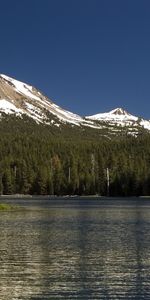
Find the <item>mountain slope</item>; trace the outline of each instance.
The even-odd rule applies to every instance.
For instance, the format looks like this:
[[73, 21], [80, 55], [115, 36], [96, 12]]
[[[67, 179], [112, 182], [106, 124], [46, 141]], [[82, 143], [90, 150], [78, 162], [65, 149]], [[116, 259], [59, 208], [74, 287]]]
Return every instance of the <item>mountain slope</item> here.
[[21, 116], [23, 114], [25, 114], [32, 118], [38, 122], [43, 122], [48, 124], [55, 120], [50, 120], [48, 114], [50, 113], [54, 115], [59, 119], [66, 122], [78, 125], [82, 121], [81, 117], [70, 112], [64, 110], [55, 104], [45, 96], [38, 90], [31, 86], [11, 78], [5, 75], [0, 75], [0, 111], [10, 114], [14, 113]]
[[47, 97], [44, 95], [37, 89], [27, 84], [14, 79], [2, 74], [0, 76], [0, 112], [8, 114], [15, 114], [19, 116], [24, 115], [24, 114], [33, 119], [38, 123], [42, 123], [50, 125], [52, 124], [59, 127], [61, 123], [62, 124], [68, 124], [80, 126], [81, 125], [88, 126], [94, 128], [99, 128], [99, 126], [96, 126], [93, 121], [87, 120], [78, 115], [63, 109], [54, 103]]
[[63, 109], [54, 103], [37, 89], [27, 84], [14, 79], [5, 75], [1, 74], [0, 77], [0, 115], [15, 115], [23, 118], [24, 114], [38, 123], [59, 127], [65, 126], [78, 127], [79, 129], [86, 130], [86, 133], [90, 129], [96, 129], [104, 135], [130, 134], [137, 135], [142, 129], [150, 131], [150, 122], [132, 115], [126, 111], [121, 108], [115, 109], [107, 113], [102, 113], [91, 116], [83, 117]]

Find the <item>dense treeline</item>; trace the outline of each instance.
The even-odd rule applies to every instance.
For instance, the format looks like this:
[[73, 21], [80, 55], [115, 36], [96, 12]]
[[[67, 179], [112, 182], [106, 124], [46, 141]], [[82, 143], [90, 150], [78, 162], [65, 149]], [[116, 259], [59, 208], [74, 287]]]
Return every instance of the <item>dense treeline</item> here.
[[38, 126], [28, 121], [23, 122], [18, 119], [17, 121], [12, 118], [8, 123], [7, 119], [1, 122], [0, 129], [0, 194], [14, 194], [18, 193], [25, 194], [54, 194], [58, 195], [75, 194], [83, 195], [94, 194], [106, 195], [107, 191], [106, 168], [109, 168], [110, 174], [110, 196], [119, 196], [150, 195], [150, 135], [143, 135], [137, 138], [124, 136], [116, 139], [93, 138], [89, 138], [85, 132], [82, 136], [76, 132], [72, 135], [73, 129], [68, 129], [67, 134], [58, 129], [58, 133], [48, 127]]

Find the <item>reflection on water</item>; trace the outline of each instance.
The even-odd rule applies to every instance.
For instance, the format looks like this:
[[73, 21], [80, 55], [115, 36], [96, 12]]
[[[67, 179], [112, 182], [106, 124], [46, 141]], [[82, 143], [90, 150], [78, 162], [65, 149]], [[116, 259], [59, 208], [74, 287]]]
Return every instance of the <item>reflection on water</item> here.
[[76, 205], [69, 204], [68, 200], [54, 205], [54, 202], [44, 202], [45, 206], [39, 202], [35, 203], [29, 202], [33, 205], [23, 212], [0, 212], [0, 300], [29, 299], [115, 299], [150, 299], [150, 236], [149, 232], [150, 228], [150, 204], [148, 200], [146, 206], [137, 201], [111, 201], [104, 203], [103, 201], [87, 202], [76, 201]]

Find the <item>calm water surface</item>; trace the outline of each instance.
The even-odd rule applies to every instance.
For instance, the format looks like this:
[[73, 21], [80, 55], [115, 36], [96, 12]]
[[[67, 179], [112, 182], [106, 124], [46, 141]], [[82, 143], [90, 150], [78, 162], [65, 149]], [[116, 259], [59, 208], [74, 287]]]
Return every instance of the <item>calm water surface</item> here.
[[27, 209], [14, 212], [0, 212], [0, 299], [4, 300], [33, 299], [31, 300], [58, 299], [86, 299], [150, 299], [150, 199], [66, 199], [54, 199], [48, 200], [39, 198], [35, 199], [0, 200], [4, 202], [18, 203]]

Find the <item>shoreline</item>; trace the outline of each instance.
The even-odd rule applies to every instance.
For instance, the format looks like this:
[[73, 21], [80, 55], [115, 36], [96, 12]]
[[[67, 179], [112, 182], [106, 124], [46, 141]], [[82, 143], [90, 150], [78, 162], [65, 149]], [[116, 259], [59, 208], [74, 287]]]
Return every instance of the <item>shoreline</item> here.
[[56, 198], [57, 199], [75, 199], [79, 198], [83, 199], [85, 198], [87, 199], [92, 198], [109, 199], [118, 199], [122, 198], [123, 199], [130, 198], [149, 199], [150, 197], [150, 195], [142, 196], [144, 195], [138, 196], [109, 196], [93, 195], [42, 195], [20, 194], [14, 194], [8, 195], [4, 194], [6, 195], [0, 195], [0, 199], [32, 199], [37, 198], [52, 199]]

